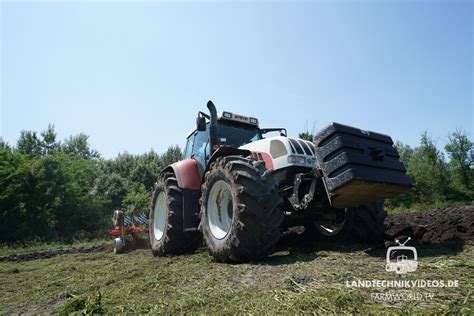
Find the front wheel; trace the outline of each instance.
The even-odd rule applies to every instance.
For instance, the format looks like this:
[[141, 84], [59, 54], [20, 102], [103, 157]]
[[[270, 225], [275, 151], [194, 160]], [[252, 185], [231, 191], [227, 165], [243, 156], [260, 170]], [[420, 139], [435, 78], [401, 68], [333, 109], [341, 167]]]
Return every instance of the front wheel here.
[[183, 227], [183, 213], [182, 192], [173, 173], [165, 173], [159, 177], [154, 190], [150, 211], [150, 216], [149, 235], [152, 252], [155, 256], [160, 256], [170, 254], [181, 254], [195, 250], [200, 244], [200, 236], [199, 232], [184, 232]]
[[210, 253], [216, 261], [225, 262], [240, 262], [260, 259], [272, 252], [280, 237], [280, 226], [283, 220], [283, 214], [280, 209], [281, 198], [277, 190], [276, 184], [271, 171], [265, 169], [263, 162], [236, 156], [219, 157], [211, 166], [206, 175], [202, 188], [200, 220], [200, 229]]

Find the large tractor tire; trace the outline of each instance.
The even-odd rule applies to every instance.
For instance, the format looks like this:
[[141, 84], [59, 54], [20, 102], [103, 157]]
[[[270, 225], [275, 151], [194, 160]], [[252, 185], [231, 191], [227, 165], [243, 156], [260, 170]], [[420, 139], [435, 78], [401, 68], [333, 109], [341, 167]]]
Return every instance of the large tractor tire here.
[[199, 247], [201, 239], [199, 232], [183, 232], [183, 215], [182, 192], [173, 173], [165, 173], [159, 177], [154, 190], [150, 212], [150, 217], [149, 234], [152, 253], [156, 256], [161, 256], [171, 254], [181, 254], [193, 251]]
[[379, 201], [373, 203], [343, 210], [335, 210], [336, 218], [333, 222], [316, 222], [306, 225], [305, 230], [305, 234], [316, 240], [322, 241], [349, 242], [358, 242], [374, 244], [382, 244], [384, 241], [385, 228], [384, 221], [387, 214], [384, 210], [383, 201]]
[[211, 164], [209, 171], [205, 174], [205, 180], [202, 186], [200, 221], [200, 230], [210, 253], [217, 262], [243, 262], [256, 260], [265, 257], [273, 251], [275, 244], [280, 240], [280, 226], [283, 220], [283, 214], [280, 208], [282, 200], [277, 190], [276, 182], [273, 177], [272, 171], [266, 170], [263, 162], [238, 156], [229, 156], [219, 158]]
[[351, 234], [351, 238], [361, 242], [376, 244], [384, 244], [385, 228], [384, 221], [387, 215], [386, 211], [384, 209], [384, 201], [382, 200], [373, 203], [352, 208], [353, 216], [353, 226]]

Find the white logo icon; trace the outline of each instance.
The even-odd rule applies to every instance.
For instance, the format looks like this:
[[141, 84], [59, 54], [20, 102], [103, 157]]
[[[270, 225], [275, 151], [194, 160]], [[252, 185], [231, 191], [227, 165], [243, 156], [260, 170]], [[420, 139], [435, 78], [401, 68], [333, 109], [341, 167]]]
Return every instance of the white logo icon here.
[[[405, 244], [411, 239], [410, 237], [402, 244], [398, 241], [400, 240], [396, 240], [398, 246], [389, 247], [387, 250], [386, 259], [386, 272], [394, 272], [398, 274], [405, 274], [410, 272], [414, 272], [418, 269], [417, 258], [417, 251], [415, 247], [405, 246]], [[397, 253], [401, 253], [398, 256]], [[393, 260], [394, 257], [397, 260]]]

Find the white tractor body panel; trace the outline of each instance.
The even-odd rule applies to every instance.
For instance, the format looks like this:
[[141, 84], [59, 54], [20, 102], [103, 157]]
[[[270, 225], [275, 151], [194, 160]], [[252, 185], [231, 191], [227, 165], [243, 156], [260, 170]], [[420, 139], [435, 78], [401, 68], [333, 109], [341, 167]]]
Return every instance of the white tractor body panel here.
[[276, 136], [249, 143], [238, 148], [249, 150], [258, 153], [267, 153], [272, 159], [274, 170], [276, 170], [291, 166], [297, 166], [311, 168], [315, 168], [316, 161], [313, 144], [311, 142], [300, 139], [282, 136]]

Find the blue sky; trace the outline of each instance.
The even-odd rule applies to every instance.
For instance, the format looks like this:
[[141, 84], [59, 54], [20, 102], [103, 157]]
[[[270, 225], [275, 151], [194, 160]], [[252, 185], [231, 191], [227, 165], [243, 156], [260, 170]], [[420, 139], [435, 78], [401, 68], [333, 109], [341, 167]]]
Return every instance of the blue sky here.
[[473, 136], [474, 10], [472, 1], [345, 1], [205, 3], [129, 2], [1, 2], [0, 72], [1, 76], [1, 136], [14, 145], [22, 129], [43, 130], [53, 122], [61, 139], [81, 132], [89, 134], [91, 144], [106, 157], [114, 157], [118, 152], [143, 153], [152, 148], [161, 153], [172, 144], [183, 145], [185, 136], [194, 124], [197, 111], [204, 110], [207, 99], [212, 99], [219, 109], [259, 117], [262, 127], [286, 127], [295, 136], [306, 128], [318, 130], [333, 121], [384, 133], [413, 146], [418, 144], [420, 133], [427, 129], [440, 147], [444, 145], [450, 132], [459, 127]]

